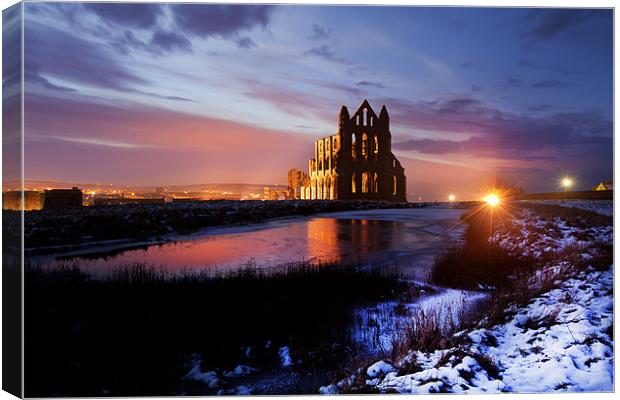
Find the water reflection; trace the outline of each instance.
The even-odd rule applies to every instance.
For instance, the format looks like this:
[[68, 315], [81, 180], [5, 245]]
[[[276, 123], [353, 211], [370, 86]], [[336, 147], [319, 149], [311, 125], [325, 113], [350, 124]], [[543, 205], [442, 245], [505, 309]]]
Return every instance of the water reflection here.
[[83, 269], [99, 272], [139, 264], [160, 267], [172, 272], [190, 269], [218, 268], [231, 269], [250, 264], [259, 267], [269, 267], [301, 261], [387, 261], [396, 262], [404, 260], [414, 264], [419, 263], [432, 254], [438, 245], [447, 238], [460, 213], [456, 210], [414, 210], [388, 210], [344, 213], [300, 219], [274, 222], [233, 229], [214, 229], [204, 235], [186, 238], [173, 242], [119, 251], [76, 256], [57, 257], [53, 259], [39, 259], [37, 263], [49, 266], [76, 265]]

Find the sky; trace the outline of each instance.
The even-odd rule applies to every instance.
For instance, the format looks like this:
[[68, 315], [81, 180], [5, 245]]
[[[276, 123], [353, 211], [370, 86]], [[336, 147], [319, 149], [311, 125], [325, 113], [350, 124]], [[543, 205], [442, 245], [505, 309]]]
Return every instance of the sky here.
[[599, 181], [613, 179], [613, 18], [611, 9], [454, 8], [159, 4], [67, 3], [25, 3], [25, 177], [32, 180], [158, 185], [230, 182], [284, 184], [288, 168], [306, 169], [316, 139], [336, 133], [339, 109], [344, 104], [353, 112], [366, 98], [377, 113], [384, 103], [390, 113], [393, 151], [406, 169], [409, 199], [442, 199], [452, 192], [461, 198], [474, 198], [492, 179], [510, 179], [529, 192], [558, 190], [559, 177], [567, 174], [575, 177], [578, 188], [589, 188]]

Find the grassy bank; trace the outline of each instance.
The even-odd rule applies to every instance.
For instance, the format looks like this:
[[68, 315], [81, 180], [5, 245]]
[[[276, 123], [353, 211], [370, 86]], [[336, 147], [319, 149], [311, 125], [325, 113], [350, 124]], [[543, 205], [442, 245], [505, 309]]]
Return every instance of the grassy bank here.
[[[431, 274], [431, 282], [448, 287], [488, 291], [490, 297], [477, 305], [476, 312], [463, 316], [458, 323], [450, 324], [441, 331], [437, 322], [441, 315], [426, 315], [419, 317], [416, 330], [427, 334], [406, 335], [401, 348], [420, 348], [424, 350], [433, 350], [454, 345], [451, 336], [457, 331], [470, 328], [483, 320], [486, 325], [501, 323], [506, 319], [506, 309], [511, 305], [519, 307], [528, 303], [531, 299], [556, 287], [569, 277], [589, 267], [605, 270], [613, 263], [613, 245], [597, 242], [597, 228], [613, 225], [613, 218], [590, 211], [552, 205], [529, 204], [505, 210], [495, 210], [484, 206], [469, 212], [461, 218], [468, 224], [462, 241], [452, 244], [436, 257]], [[525, 212], [536, 223], [516, 224], [515, 218], [523, 217]], [[541, 247], [541, 238], [549, 241], [544, 246], [548, 252], [535, 252], [534, 248]], [[563, 243], [566, 231], [574, 241]], [[507, 238], [513, 247], [497, 238]], [[558, 221], [566, 230], [558, 229]], [[548, 266], [562, 266], [551, 270]], [[588, 257], [582, 257], [583, 252], [588, 253]], [[560, 246], [553, 247], [554, 241]], [[520, 242], [516, 248], [514, 242]]]
[[[402, 280], [395, 269], [381, 266], [367, 267], [340, 264], [318, 265], [290, 265], [270, 274], [255, 270], [242, 271], [223, 277], [192, 273], [173, 275], [139, 266], [111, 274], [107, 279], [94, 279], [75, 268], [50, 271], [27, 269], [25, 278], [26, 308], [25, 364], [26, 396], [169, 395], [179, 393], [205, 394], [206, 387], [182, 381], [191, 366], [191, 359], [197, 355], [202, 359], [201, 370], [233, 370], [237, 364], [247, 364], [262, 370], [278, 367], [281, 362], [278, 349], [287, 346], [295, 363], [292, 368], [316, 372], [316, 385], [321, 378], [330, 378], [328, 371], [337, 371], [354, 353], [346, 333], [353, 322], [355, 306], [385, 299], [410, 299], [417, 295], [416, 290]], [[294, 388], [297, 393], [317, 390], [318, 386]]]

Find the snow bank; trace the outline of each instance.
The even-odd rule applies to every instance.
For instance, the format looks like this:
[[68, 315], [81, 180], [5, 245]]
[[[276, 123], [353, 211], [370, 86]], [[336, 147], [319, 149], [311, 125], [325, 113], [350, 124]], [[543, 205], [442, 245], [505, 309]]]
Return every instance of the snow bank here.
[[[613, 341], [609, 335], [613, 320], [613, 298], [610, 289], [613, 283], [613, 266], [608, 271], [583, 273], [579, 277], [569, 280], [561, 287], [537, 297], [526, 307], [519, 309], [507, 323], [488, 329], [480, 329], [465, 334], [471, 344], [427, 354], [418, 352], [415, 356], [423, 371], [402, 376], [388, 375], [375, 385], [381, 392], [415, 393], [452, 392], [459, 393], [519, 392], [523, 393], [565, 391], [613, 391]], [[499, 372], [491, 371], [485, 362], [491, 363]], [[451, 352], [456, 355], [446, 359]]]
[[527, 200], [520, 203], [529, 204], [527, 203], [536, 204], [543, 204], [558, 205], [563, 207], [576, 208], [595, 212], [609, 216], [613, 216], [613, 200]]
[[367, 375], [371, 378], [376, 378], [381, 375], [384, 375], [391, 372], [395, 371], [395, 368], [390, 364], [384, 361], [379, 361], [367, 368]]
[[[567, 252], [580, 256], [547, 264], [541, 261], [541, 268], [529, 278], [525, 285], [540, 285], [548, 277], [568, 276], [563, 282], [556, 280], [555, 288], [548, 289], [521, 307], [509, 306], [505, 311], [506, 321], [489, 327], [481, 322], [477, 329], [455, 333], [455, 347], [431, 352], [410, 351], [405, 358], [390, 363], [380, 361], [356, 373], [366, 378], [362, 380], [352, 375], [333, 385], [321, 387], [320, 392], [326, 394], [338, 393], [344, 388], [387, 393], [489, 393], [508, 392], [529, 393], [536, 392], [613, 391], [613, 264], [606, 269], [583, 266], [577, 271], [572, 263], [579, 259], [586, 263], [596, 255], [597, 250], [591, 246], [598, 243], [613, 244], [613, 226], [583, 227], [569, 226], [559, 218], [540, 220], [532, 212], [525, 210], [521, 217], [512, 220], [513, 226], [498, 231], [490, 239], [506, 249], [523, 254], [529, 252], [537, 260], [544, 260], [547, 252]], [[354, 387], [364, 381], [366, 386]]]

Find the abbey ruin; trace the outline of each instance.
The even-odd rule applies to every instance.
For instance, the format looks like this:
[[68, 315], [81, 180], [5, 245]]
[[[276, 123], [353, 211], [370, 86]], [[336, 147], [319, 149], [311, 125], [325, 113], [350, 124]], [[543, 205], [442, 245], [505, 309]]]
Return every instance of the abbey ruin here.
[[339, 116], [338, 133], [315, 141], [314, 158], [309, 161], [308, 174], [301, 179], [295, 179], [299, 186], [298, 190], [291, 186], [291, 180], [289, 177], [289, 190], [295, 197], [303, 199], [339, 199], [343, 200], [356, 199], [394, 201], [406, 201], [406, 180], [404, 169], [391, 151], [391, 136], [389, 114], [384, 104], [378, 117], [367, 101], [365, 99], [351, 117], [346, 106], [342, 106]]

